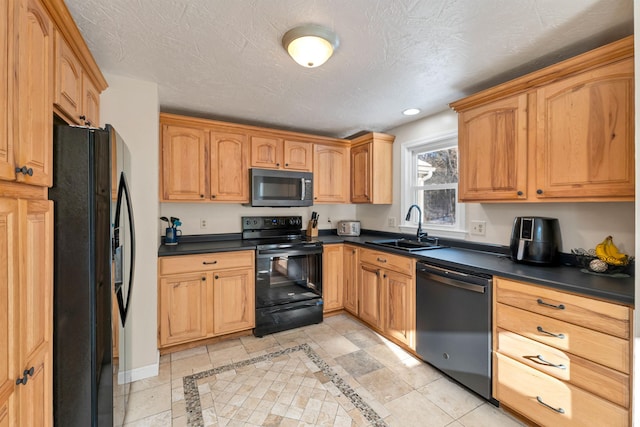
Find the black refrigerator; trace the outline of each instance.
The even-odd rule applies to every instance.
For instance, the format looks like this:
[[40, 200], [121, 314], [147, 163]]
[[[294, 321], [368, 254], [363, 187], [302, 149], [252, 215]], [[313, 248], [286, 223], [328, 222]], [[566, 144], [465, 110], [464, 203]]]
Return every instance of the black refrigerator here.
[[[129, 352], [126, 347], [131, 326], [129, 307], [133, 281], [135, 245], [132, 209], [127, 181], [128, 153], [126, 146], [113, 127], [107, 125], [105, 129], [57, 125], [54, 129], [53, 163], [54, 167], [53, 185], [49, 192], [49, 198], [54, 201], [54, 291], [53, 382], [54, 424], [58, 426], [115, 426], [124, 424], [129, 387], [123, 380], [127, 375]], [[119, 357], [115, 359], [112, 353], [112, 328], [118, 328], [120, 338]], [[116, 297], [119, 311], [112, 316], [112, 293]]]

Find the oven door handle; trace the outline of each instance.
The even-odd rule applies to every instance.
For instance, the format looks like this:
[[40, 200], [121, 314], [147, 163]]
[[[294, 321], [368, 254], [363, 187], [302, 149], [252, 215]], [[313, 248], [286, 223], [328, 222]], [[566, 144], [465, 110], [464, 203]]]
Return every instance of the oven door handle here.
[[281, 257], [288, 257], [304, 255], [322, 254], [322, 247], [304, 248], [299, 248], [291, 247], [289, 248], [284, 248], [261, 250], [257, 250], [257, 258], [270, 258], [278, 256]]
[[486, 293], [486, 286], [470, 283], [465, 282], [458, 280], [452, 278], [444, 277], [430, 273], [422, 269], [418, 269], [418, 275], [428, 280], [434, 281], [439, 283], [445, 285], [456, 287], [461, 289], [470, 291], [478, 293]]

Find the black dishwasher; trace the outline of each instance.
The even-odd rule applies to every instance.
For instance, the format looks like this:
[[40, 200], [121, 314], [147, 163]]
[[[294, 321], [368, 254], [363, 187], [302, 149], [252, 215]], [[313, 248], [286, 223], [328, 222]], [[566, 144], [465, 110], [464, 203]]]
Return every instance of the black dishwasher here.
[[446, 268], [418, 261], [416, 269], [417, 284], [416, 293], [417, 302], [416, 307], [416, 351], [421, 358], [457, 381], [486, 399], [491, 401], [491, 369], [492, 329], [491, 310], [492, 276], [458, 269]]

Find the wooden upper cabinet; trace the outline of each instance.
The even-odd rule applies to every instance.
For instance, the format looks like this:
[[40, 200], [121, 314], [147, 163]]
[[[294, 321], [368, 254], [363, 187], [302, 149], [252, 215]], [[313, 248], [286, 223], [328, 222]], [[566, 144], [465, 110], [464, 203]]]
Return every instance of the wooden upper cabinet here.
[[250, 135], [251, 153], [251, 166], [256, 168], [273, 169], [284, 169], [302, 171], [311, 171], [312, 167], [313, 151], [312, 153], [313, 143], [297, 141], [262, 135]]
[[511, 200], [526, 199], [527, 192], [527, 94], [521, 94], [459, 113], [458, 143], [460, 180], [459, 185], [459, 200], [464, 201], [489, 200]]
[[634, 72], [633, 59], [630, 58], [541, 87], [537, 91], [537, 115], [538, 119], [536, 152], [537, 158], [536, 197], [541, 198], [565, 197], [572, 198], [605, 197], [634, 197], [635, 188], [634, 183]]
[[314, 203], [349, 203], [349, 191], [350, 169], [349, 148], [344, 146], [315, 144], [314, 149], [313, 171], [314, 175]]
[[256, 168], [271, 169], [276, 169], [280, 168], [282, 159], [282, 139], [274, 137], [268, 137], [253, 135], [250, 136], [251, 154], [251, 166]]
[[351, 148], [351, 169], [352, 173], [351, 186], [351, 203], [371, 203], [371, 192], [372, 182], [371, 166], [369, 160], [371, 156], [372, 143], [368, 143]]
[[351, 203], [389, 204], [393, 203], [393, 173], [392, 166], [394, 136], [378, 133], [368, 133], [353, 140], [351, 148]]
[[211, 190], [209, 195], [212, 201], [229, 202], [249, 202], [247, 158], [249, 154], [246, 134], [211, 131], [210, 138], [210, 174]]
[[61, 34], [57, 30], [55, 33], [55, 48], [56, 52], [55, 59], [55, 102], [70, 118], [75, 124], [83, 124], [80, 118], [82, 110], [82, 79], [83, 75], [81, 65], [79, 61]]
[[99, 127], [100, 125], [99, 115], [100, 99], [100, 93], [87, 74], [83, 74], [82, 83], [83, 109], [83, 113], [80, 117], [81, 120], [84, 120], [84, 124], [94, 127]]
[[460, 171], [459, 192], [461, 201], [490, 202], [526, 201], [531, 202], [568, 201], [629, 201], [634, 199], [635, 192], [633, 36], [625, 38], [457, 101], [450, 105], [459, 114], [459, 159]]
[[52, 186], [52, 145], [53, 123], [52, 107], [53, 101], [54, 53], [54, 37], [53, 24], [48, 14], [38, 0], [21, 0], [18, 17], [19, 33], [17, 80], [17, 119], [15, 123], [17, 130], [15, 147], [15, 166], [25, 172], [16, 172], [16, 181], [41, 186]]
[[10, 97], [10, 90], [12, 87], [12, 75], [10, 72], [14, 62], [14, 47], [12, 38], [13, 14], [12, 1], [2, 1], [0, 4], [0, 28], [7, 29], [0, 32], [0, 179], [5, 180], [15, 180], [14, 141], [12, 131], [13, 122], [12, 117], [12, 97]]
[[283, 168], [285, 169], [303, 171], [312, 171], [313, 151], [313, 144], [310, 143], [284, 139], [283, 144]]
[[161, 200], [166, 201], [195, 201], [208, 199], [207, 172], [207, 151], [210, 134], [202, 129], [169, 125], [162, 125], [162, 133], [161, 154], [162, 158], [161, 187]]

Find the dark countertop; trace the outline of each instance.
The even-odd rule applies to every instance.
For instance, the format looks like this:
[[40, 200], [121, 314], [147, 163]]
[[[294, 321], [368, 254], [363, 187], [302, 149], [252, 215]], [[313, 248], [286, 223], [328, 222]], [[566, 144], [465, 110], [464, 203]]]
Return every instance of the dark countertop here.
[[[581, 268], [570, 266], [535, 266], [516, 263], [510, 260], [500, 246], [492, 245], [485, 246], [479, 245], [473, 250], [473, 244], [465, 243], [466, 247], [449, 247], [440, 249], [409, 252], [367, 244], [368, 241], [389, 237], [389, 234], [379, 233], [365, 234], [355, 237], [338, 236], [334, 234], [320, 235], [318, 239], [325, 244], [340, 243], [351, 243], [370, 248], [413, 257], [420, 261], [427, 262], [446, 267], [470, 269], [479, 272], [537, 284], [560, 290], [572, 292], [630, 306], [634, 306], [634, 277], [624, 278], [617, 278], [581, 272]], [[223, 237], [186, 239], [178, 245], [172, 246], [161, 245], [158, 251], [158, 256], [185, 255], [226, 251], [255, 250], [255, 245], [242, 242], [240, 235], [226, 235]]]

